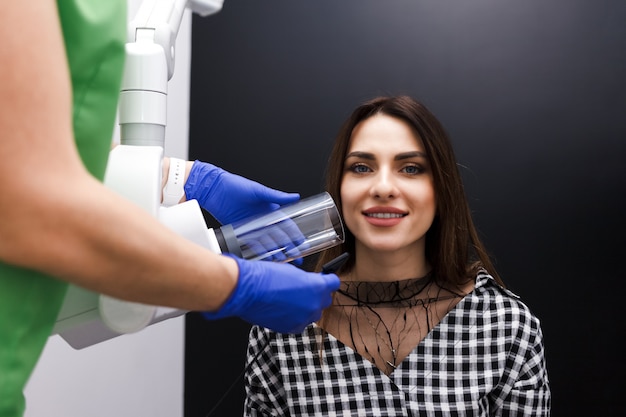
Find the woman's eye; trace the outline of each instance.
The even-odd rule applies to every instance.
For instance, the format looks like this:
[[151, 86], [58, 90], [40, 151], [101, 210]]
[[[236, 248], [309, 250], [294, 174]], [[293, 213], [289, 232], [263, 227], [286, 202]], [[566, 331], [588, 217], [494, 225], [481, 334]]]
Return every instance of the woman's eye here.
[[424, 170], [421, 166], [415, 165], [407, 165], [401, 170], [407, 174], [412, 175], [416, 175], [424, 172]]
[[361, 164], [355, 164], [350, 167], [350, 169], [351, 171], [357, 173], [365, 173], [370, 171], [369, 167], [365, 165]]

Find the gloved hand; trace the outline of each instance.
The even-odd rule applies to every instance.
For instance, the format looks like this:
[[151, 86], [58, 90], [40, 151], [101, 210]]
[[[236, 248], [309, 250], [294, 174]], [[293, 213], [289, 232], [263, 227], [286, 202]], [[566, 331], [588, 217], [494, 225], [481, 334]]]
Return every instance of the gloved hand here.
[[206, 210], [218, 221], [222, 224], [230, 224], [242, 219], [258, 214], [268, 212], [277, 208], [281, 205], [296, 201], [300, 198], [299, 193], [288, 193], [269, 188], [259, 183], [228, 172], [211, 164], [195, 160], [193, 164], [188, 178], [184, 186], [185, 194], [187, 199], [196, 199], [202, 208]]
[[254, 221], [246, 223], [242, 225], [236, 225], [237, 239], [241, 246], [242, 254], [244, 259], [253, 260], [261, 260], [279, 262], [284, 262], [291, 259], [296, 265], [302, 264], [301, 254], [308, 249], [308, 244], [297, 224], [279, 209], [278, 209], [263, 217], [262, 225], [257, 225]]
[[252, 324], [263, 326], [282, 333], [299, 333], [309, 324], [320, 319], [322, 310], [330, 305], [332, 300], [331, 293], [339, 288], [340, 282], [338, 277], [334, 274], [323, 274], [306, 272], [290, 264], [280, 264], [269, 262], [248, 261], [233, 257], [237, 262], [239, 269], [239, 278], [236, 288], [223, 306], [217, 312], [203, 312], [204, 317], [208, 319], [218, 319], [235, 316], [240, 318]]

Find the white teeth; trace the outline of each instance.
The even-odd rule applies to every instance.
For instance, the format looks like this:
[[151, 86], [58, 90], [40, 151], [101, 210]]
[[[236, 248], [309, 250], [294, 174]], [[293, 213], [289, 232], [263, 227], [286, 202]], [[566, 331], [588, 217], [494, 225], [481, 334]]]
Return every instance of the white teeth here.
[[386, 219], [391, 218], [399, 218], [403, 217], [403, 214], [395, 213], [368, 213], [367, 216], [370, 217]]

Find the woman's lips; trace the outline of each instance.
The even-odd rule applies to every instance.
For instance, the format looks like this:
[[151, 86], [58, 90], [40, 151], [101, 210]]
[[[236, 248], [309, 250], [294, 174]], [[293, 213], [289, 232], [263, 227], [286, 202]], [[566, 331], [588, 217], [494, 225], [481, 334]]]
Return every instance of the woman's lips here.
[[375, 207], [363, 211], [362, 213], [364, 216], [367, 222], [375, 226], [385, 227], [389, 227], [394, 226], [401, 222], [403, 218], [409, 214], [401, 210], [395, 208], [389, 207]]

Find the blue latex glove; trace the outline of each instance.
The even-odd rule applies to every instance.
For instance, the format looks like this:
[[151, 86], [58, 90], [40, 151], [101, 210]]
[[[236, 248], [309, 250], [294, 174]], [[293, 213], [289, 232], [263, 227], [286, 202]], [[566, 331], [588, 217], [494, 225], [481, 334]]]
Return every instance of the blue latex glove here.
[[230, 224], [242, 219], [255, 215], [271, 211], [282, 205], [299, 200], [299, 193], [288, 193], [269, 188], [259, 183], [228, 172], [211, 164], [195, 160], [192, 166], [189, 176], [184, 186], [185, 194], [187, 199], [196, 199], [201, 207], [208, 211], [214, 218], [222, 224]]
[[339, 278], [334, 274], [323, 274], [306, 272], [290, 264], [280, 264], [269, 262], [248, 261], [233, 257], [237, 261], [239, 268], [239, 278], [236, 288], [223, 306], [217, 312], [203, 312], [204, 317], [208, 319], [218, 319], [236, 316], [252, 324], [256, 324], [283, 333], [299, 333], [310, 323], [319, 320], [322, 310], [330, 305], [332, 300], [332, 293], [338, 289], [340, 284]]
[[284, 262], [291, 260], [297, 265], [302, 263], [301, 255], [308, 249], [308, 244], [304, 236], [294, 221], [287, 217], [278, 209], [263, 217], [264, 221], [264, 227], [260, 227], [252, 222], [245, 223], [241, 226], [235, 225], [235, 230], [240, 233], [237, 238], [241, 246], [243, 258], [254, 260], [262, 260], [278, 262]]

